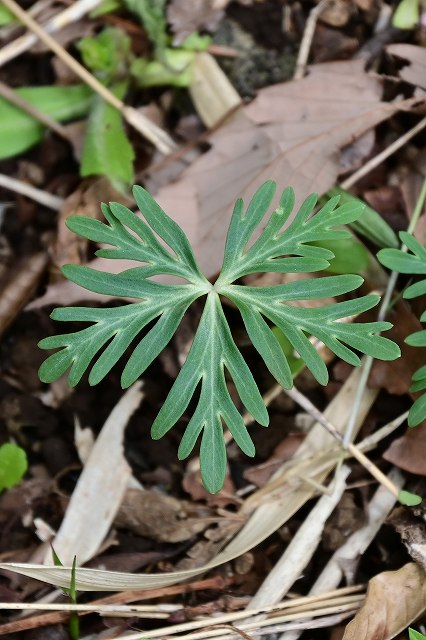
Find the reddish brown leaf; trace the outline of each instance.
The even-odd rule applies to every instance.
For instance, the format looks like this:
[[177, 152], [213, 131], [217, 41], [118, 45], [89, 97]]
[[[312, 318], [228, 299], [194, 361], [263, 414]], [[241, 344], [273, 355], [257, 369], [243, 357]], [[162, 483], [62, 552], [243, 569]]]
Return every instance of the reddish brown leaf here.
[[404, 470], [417, 475], [426, 476], [426, 421], [420, 425], [414, 428], [409, 428], [403, 436], [393, 441], [389, 448], [385, 452], [383, 456], [386, 460]]
[[386, 336], [398, 343], [401, 349], [402, 356], [397, 360], [390, 362], [375, 360], [369, 380], [369, 386], [376, 388], [385, 388], [389, 393], [400, 395], [407, 393], [411, 384], [411, 379], [413, 374], [418, 368], [424, 364], [424, 355], [420, 349], [408, 346], [404, 342], [406, 337], [422, 328], [420, 322], [410, 309], [407, 303], [400, 300], [391, 313], [388, 318], [394, 325]]

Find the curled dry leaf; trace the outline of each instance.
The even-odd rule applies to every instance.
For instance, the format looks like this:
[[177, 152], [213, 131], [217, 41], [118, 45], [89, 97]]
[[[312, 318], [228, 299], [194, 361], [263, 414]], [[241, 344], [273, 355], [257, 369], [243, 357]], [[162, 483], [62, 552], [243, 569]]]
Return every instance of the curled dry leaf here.
[[[126, 488], [131, 476], [131, 470], [124, 456], [123, 445], [123, 435], [129, 419], [139, 405], [142, 398], [141, 383], [138, 382], [128, 389], [111, 412], [96, 441], [72, 495], [63, 520], [53, 543], [54, 550], [64, 565], [70, 565], [76, 555], [78, 564], [82, 564], [95, 555], [104, 539], [125, 494]], [[50, 549], [45, 564], [51, 563]]]
[[9, 277], [0, 296], [0, 335], [5, 331], [25, 305], [36, 287], [47, 265], [47, 255], [44, 253], [39, 253], [25, 259], [15, 272], [9, 275]]
[[369, 385], [374, 388], [384, 388], [391, 394], [401, 395], [408, 392], [412, 382], [412, 376], [414, 372], [424, 364], [424, 355], [421, 350], [412, 347], [405, 344], [405, 339], [414, 332], [421, 330], [422, 326], [418, 319], [410, 309], [409, 305], [403, 301], [399, 301], [388, 316], [393, 325], [388, 335], [393, 340], [400, 346], [402, 356], [393, 362], [382, 362], [375, 359], [369, 381]]
[[415, 428], [409, 428], [403, 436], [394, 440], [383, 455], [384, 459], [404, 470], [416, 475], [426, 476], [426, 458], [425, 454], [426, 448], [426, 423], [423, 423]]
[[424, 47], [408, 44], [393, 44], [386, 47], [387, 52], [399, 58], [406, 60], [409, 64], [405, 66], [399, 71], [399, 75], [403, 80], [421, 88], [426, 89], [426, 50]]
[[421, 615], [426, 609], [426, 574], [416, 563], [409, 563], [396, 571], [380, 573], [369, 582], [366, 601], [360, 610], [346, 628], [343, 640], [389, 640], [395, 637]]
[[226, 7], [230, 0], [192, 0], [192, 2], [187, 2], [187, 0], [171, 0], [167, 9], [167, 18], [174, 36], [174, 43], [179, 44], [190, 34], [201, 30], [214, 31], [222, 18]]
[[150, 490], [138, 491], [140, 490], [129, 489], [124, 496], [122, 503], [115, 519], [115, 525], [122, 528], [126, 528], [139, 535], [164, 542], [175, 543], [184, 541], [189, 539], [206, 528], [211, 524], [211, 511], [204, 507], [197, 507], [189, 502], [181, 501], [158, 491]]
[[426, 573], [426, 513], [425, 508], [420, 505], [418, 507], [411, 509], [401, 506], [397, 507], [387, 519], [387, 523], [392, 525], [401, 537], [412, 559], [420, 565]]

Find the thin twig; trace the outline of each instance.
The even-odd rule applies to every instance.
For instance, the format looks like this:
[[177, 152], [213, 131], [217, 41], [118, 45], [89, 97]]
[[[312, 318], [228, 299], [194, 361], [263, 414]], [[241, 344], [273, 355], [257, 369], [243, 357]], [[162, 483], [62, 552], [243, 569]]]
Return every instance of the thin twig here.
[[166, 614], [165, 617], [172, 613], [183, 609], [183, 605], [179, 604], [136, 605], [101, 604], [97, 605], [95, 603], [89, 604], [53, 603], [34, 603], [8, 602], [0, 603], [0, 610], [15, 610], [24, 611], [28, 610], [41, 611], [89, 612], [104, 614], [113, 614], [118, 615], [132, 613], [136, 614], [151, 613], [159, 613]]
[[328, 4], [330, 0], [321, 0], [310, 12], [305, 27], [297, 58], [296, 66], [293, 78], [295, 81], [303, 78], [305, 74], [311, 46], [317, 22], [321, 14]]
[[64, 199], [42, 190], [38, 189], [27, 183], [4, 174], [0, 174], [0, 187], [7, 189], [25, 196], [47, 207], [56, 211], [63, 207]]
[[[325, 415], [318, 410], [312, 402], [294, 387], [284, 392], [295, 401], [311, 415], [337, 440], [342, 443], [343, 437]], [[357, 459], [364, 467], [377, 481], [388, 489], [392, 494], [398, 498], [399, 494], [399, 490], [397, 486], [389, 480], [385, 474], [372, 462], [368, 459], [356, 445], [349, 443], [347, 449], [353, 457]]]
[[176, 146], [168, 134], [135, 109], [127, 106], [118, 98], [73, 57], [24, 10], [13, 0], [4, 0], [3, 4], [13, 12], [20, 20], [24, 24], [70, 68], [73, 72], [108, 103], [122, 113], [125, 120], [163, 153], [170, 153]]
[[12, 104], [28, 114], [30, 116], [68, 141], [70, 141], [70, 136], [67, 130], [58, 122], [32, 105], [26, 100], [19, 95], [6, 84], [0, 81], [0, 96], [4, 98]]
[[[196, 639], [208, 637], [220, 637], [224, 635], [220, 626], [229, 623], [237, 624], [241, 630], [254, 630], [268, 625], [303, 619], [309, 616], [317, 617], [347, 610], [358, 609], [365, 597], [364, 593], [355, 593], [363, 587], [359, 586], [340, 589], [330, 592], [328, 598], [320, 595], [314, 597], [309, 601], [304, 597], [254, 609], [223, 614], [215, 618], [215, 624], [207, 630], [210, 619], [206, 618], [160, 628], [149, 632], [149, 638], [160, 638], [171, 637], [184, 632], [194, 632], [183, 636], [179, 634], [179, 639], [187, 638]], [[267, 620], [246, 619], [267, 611], [272, 614]], [[140, 640], [142, 633], [126, 635], [127, 640]], [[278, 613], [284, 610], [284, 614]]]
[[426, 116], [415, 125], [415, 126], [374, 157], [370, 159], [367, 163], [340, 184], [341, 188], [346, 190], [353, 186], [358, 181], [379, 165], [385, 160], [399, 149], [426, 127]]
[[[61, 29], [70, 23], [78, 20], [100, 4], [103, 0], [77, 0], [68, 7], [51, 18], [43, 27], [45, 31], [52, 33]], [[36, 35], [32, 33], [27, 33], [4, 46], [0, 51], [0, 66], [2, 66], [29, 49], [39, 40]], [[29, 15], [35, 17], [33, 10], [35, 5], [28, 10]]]

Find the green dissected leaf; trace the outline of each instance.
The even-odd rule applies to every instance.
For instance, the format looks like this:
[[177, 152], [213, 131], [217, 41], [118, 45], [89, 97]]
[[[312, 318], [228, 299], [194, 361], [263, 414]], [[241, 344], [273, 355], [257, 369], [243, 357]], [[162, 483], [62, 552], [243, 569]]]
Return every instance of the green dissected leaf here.
[[[80, 168], [81, 176], [100, 175], [107, 176], [116, 187], [122, 189], [130, 184], [133, 178], [133, 168], [134, 152], [124, 129], [122, 117], [118, 110], [107, 103], [99, 96], [95, 96], [87, 125]], [[124, 94], [125, 87], [121, 86], [114, 92], [120, 95]]]
[[[410, 234], [406, 232], [400, 232], [400, 239], [407, 249], [383, 249], [378, 254], [378, 258], [383, 265], [395, 271], [406, 274], [421, 275], [426, 275], [426, 249]], [[426, 393], [416, 399], [409, 412], [408, 423], [411, 428], [426, 419]], [[415, 392], [424, 391], [426, 387], [426, 364], [417, 370], [413, 376], [413, 383], [409, 391]], [[426, 294], [426, 278], [409, 286], [404, 292], [404, 298], [410, 299]], [[412, 334], [406, 340], [407, 344], [417, 347], [426, 347], [426, 329]], [[426, 310], [419, 319], [426, 323]]]
[[408, 631], [409, 631], [409, 640], [426, 640], [426, 636], [425, 636], [421, 633], [410, 628]]
[[[234, 341], [221, 304], [222, 295], [232, 301], [240, 311], [249, 337], [273, 376], [285, 387], [291, 387], [293, 372], [275, 326], [322, 384], [328, 381], [327, 368], [307, 336], [316, 336], [345, 361], [357, 366], [360, 361], [354, 350], [383, 359], [395, 359], [400, 352], [396, 344], [376, 334], [392, 326], [386, 322], [346, 323], [340, 320], [368, 310], [377, 304], [379, 296], [370, 295], [318, 308], [294, 307], [295, 300], [312, 300], [349, 293], [361, 285], [362, 277], [355, 275], [331, 276], [268, 287], [251, 287], [234, 284], [242, 276], [259, 271], [310, 272], [326, 269], [334, 255], [329, 248], [310, 244], [316, 242], [340, 241], [350, 236], [349, 232], [339, 227], [356, 219], [362, 213], [362, 205], [351, 203], [338, 206], [338, 198], [331, 199], [316, 215], [312, 216], [317, 196], [309, 196], [284, 232], [282, 228], [292, 212], [295, 197], [291, 189], [284, 190], [278, 207], [270, 216], [257, 240], [251, 245], [253, 233], [266, 215], [275, 193], [275, 183], [267, 182], [257, 191], [246, 210], [241, 200], [236, 203], [227, 238], [222, 272], [215, 284], [210, 284], [200, 271], [185, 234], [144, 189], [135, 186], [134, 193], [142, 218], [116, 202], [102, 208], [108, 224], [82, 217], [70, 218], [67, 226], [84, 237], [111, 246], [97, 251], [100, 256], [135, 260], [143, 265], [115, 275], [107, 274], [87, 267], [68, 265], [63, 271], [70, 280], [94, 292], [136, 299], [136, 303], [110, 309], [79, 307], [54, 310], [53, 317], [60, 321], [82, 321], [93, 323], [80, 331], [44, 339], [39, 345], [45, 349], [60, 349], [45, 361], [40, 370], [41, 380], [50, 382], [69, 370], [68, 382], [75, 386], [90, 366], [89, 382], [94, 385], [105, 376], [135, 340], [139, 339], [123, 371], [121, 384], [126, 388], [139, 377], [170, 340], [190, 304], [203, 295], [207, 296], [202, 316], [187, 358], [152, 427], [153, 438], [160, 438], [172, 428], [185, 412], [195, 394], [200, 394], [179, 448], [179, 458], [187, 457], [201, 436], [200, 458], [203, 483], [213, 493], [222, 487], [226, 468], [226, 452], [222, 426], [228, 426], [236, 442], [247, 455], [254, 456], [255, 450], [242, 418], [228, 391], [226, 379], [230, 377], [246, 410], [262, 425], [268, 425], [268, 414], [254, 378]], [[163, 273], [185, 278], [187, 284], [166, 285], [150, 281], [149, 277]], [[142, 337], [138, 336], [145, 327], [148, 332]]]
[[[85, 116], [90, 109], [92, 103], [93, 93], [84, 85], [71, 86], [29, 87], [15, 90], [17, 94], [39, 110], [57, 120], [63, 122]], [[13, 105], [4, 99], [0, 97], [0, 160], [18, 155], [30, 148], [41, 140], [45, 129], [43, 125], [23, 111]]]
[[28, 467], [26, 453], [22, 448], [12, 443], [5, 443], [0, 448], [0, 491], [14, 486], [19, 483], [26, 472]]

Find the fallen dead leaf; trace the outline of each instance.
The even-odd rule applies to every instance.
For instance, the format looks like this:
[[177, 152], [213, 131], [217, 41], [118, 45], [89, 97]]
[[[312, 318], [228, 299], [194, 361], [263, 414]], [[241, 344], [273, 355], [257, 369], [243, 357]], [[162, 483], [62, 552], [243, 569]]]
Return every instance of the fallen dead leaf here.
[[124, 496], [114, 522], [117, 527], [129, 529], [138, 535], [165, 542], [175, 543], [187, 540], [208, 527], [212, 522], [212, 512], [205, 507], [200, 507], [154, 490], [140, 490], [129, 489]]
[[[128, 389], [111, 412], [94, 445], [83, 471], [80, 476], [69, 503], [63, 520], [53, 543], [53, 548], [64, 565], [71, 564], [75, 556], [79, 566], [95, 555], [103, 541], [119, 508], [132, 474], [123, 452], [123, 435], [129, 419], [140, 403], [143, 396], [140, 381]], [[51, 554], [50, 549], [45, 559], [45, 564], [51, 564]]]
[[426, 570], [426, 515], [425, 508], [420, 505], [418, 507], [411, 509], [401, 506], [397, 507], [387, 519], [387, 523], [392, 525], [401, 537], [412, 559], [420, 565], [425, 572]]
[[[296, 208], [310, 192], [324, 193], [335, 184], [340, 168], [339, 158], [341, 149], [402, 108], [409, 109], [412, 102], [388, 103], [380, 101], [382, 89], [381, 79], [365, 74], [362, 59], [348, 62], [328, 63], [312, 66], [309, 75], [301, 80], [275, 85], [262, 90], [250, 105], [241, 109], [210, 137], [211, 149], [184, 171], [178, 181], [163, 188], [155, 195], [160, 204], [182, 227], [190, 239], [202, 269], [208, 277], [213, 277], [220, 269], [227, 227], [234, 202], [240, 195], [247, 201], [262, 182], [268, 179], [276, 180], [280, 189], [291, 184], [296, 192]], [[67, 283], [48, 290], [45, 296], [33, 302], [28, 308], [35, 308], [54, 302], [72, 303], [78, 300], [93, 299], [93, 294], [88, 295], [80, 287]], [[103, 262], [104, 271], [117, 272], [129, 267], [116, 259]], [[329, 90], [338, 83], [339, 94]], [[100, 263], [93, 261], [90, 265], [96, 267]], [[106, 299], [96, 296], [99, 301]]]
[[412, 375], [418, 368], [424, 364], [424, 355], [421, 350], [409, 346], [404, 343], [406, 337], [422, 328], [420, 322], [410, 309], [409, 305], [403, 301], [399, 301], [393, 309], [389, 317], [389, 321], [394, 325], [386, 336], [397, 342], [401, 349], [402, 357], [392, 362], [387, 362], [375, 360], [369, 380], [369, 386], [376, 388], [384, 388], [391, 394], [401, 395], [407, 393], [411, 384]]
[[416, 563], [409, 563], [396, 571], [380, 573], [369, 582], [366, 601], [355, 617], [346, 628], [343, 640], [390, 640], [404, 630], [426, 610], [426, 574]]
[[386, 47], [387, 52], [395, 56], [406, 60], [409, 64], [405, 66], [399, 71], [399, 75], [403, 80], [421, 88], [426, 89], [426, 50], [424, 47], [408, 44], [391, 44]]
[[174, 34], [174, 45], [181, 44], [184, 39], [192, 33], [202, 30], [214, 31], [222, 18], [226, 7], [230, 0], [193, 0], [189, 3], [185, 0], [171, 0], [167, 9], [167, 19]]
[[44, 253], [38, 253], [24, 260], [13, 273], [10, 273], [6, 283], [6, 272], [3, 283], [4, 285], [0, 298], [0, 335], [6, 330], [20, 311], [24, 308], [34, 289], [37, 285], [48, 263], [47, 255]]
[[197, 501], [203, 500], [211, 507], [218, 506], [223, 507], [230, 504], [240, 504], [239, 500], [235, 495], [235, 487], [230, 475], [228, 466], [223, 487], [220, 492], [213, 494], [207, 492], [202, 483], [200, 470], [198, 460], [190, 460], [186, 467], [185, 473], [182, 482], [183, 489], [191, 496], [192, 500]]
[[324, 8], [320, 15], [320, 21], [328, 25], [335, 27], [341, 27], [346, 25], [355, 11], [355, 7], [351, 0], [330, 0]]
[[383, 458], [400, 468], [416, 475], [426, 476], [426, 458], [425, 454], [426, 448], [426, 421], [420, 425], [414, 428], [409, 428], [403, 436], [393, 441], [387, 450], [383, 453]]
[[274, 450], [270, 458], [264, 463], [250, 467], [245, 470], [243, 475], [246, 480], [254, 484], [258, 487], [264, 486], [272, 476], [284, 462], [291, 460], [300, 445], [305, 438], [305, 434], [294, 434], [286, 437], [280, 442]]
[[312, 52], [313, 62], [318, 63], [339, 59], [350, 58], [359, 47], [359, 43], [358, 39], [346, 35], [342, 30], [333, 28], [318, 24], [315, 30], [312, 45]]

